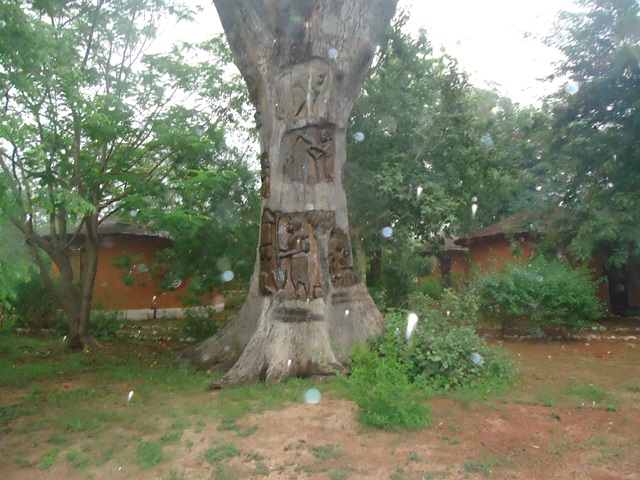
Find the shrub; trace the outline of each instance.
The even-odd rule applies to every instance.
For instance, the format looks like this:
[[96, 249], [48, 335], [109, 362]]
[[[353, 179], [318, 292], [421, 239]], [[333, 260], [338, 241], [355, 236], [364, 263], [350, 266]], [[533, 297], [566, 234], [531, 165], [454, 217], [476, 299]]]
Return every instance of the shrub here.
[[409, 339], [406, 338], [407, 325], [409, 312], [399, 310], [389, 313], [385, 319], [386, 335], [373, 346], [383, 358], [395, 358], [405, 366], [408, 377], [412, 382], [425, 383], [437, 389], [449, 389], [472, 385], [480, 382], [509, 381], [513, 378], [512, 364], [499, 348], [489, 346], [476, 332], [472, 326], [455, 324], [444, 312], [434, 310], [421, 312], [421, 317]]
[[18, 286], [15, 300], [12, 304], [12, 308], [10, 312], [14, 318], [16, 327], [27, 328], [31, 330], [38, 331], [55, 327], [59, 316], [57, 303], [55, 299], [48, 291], [40, 277], [36, 276]]
[[232, 292], [228, 292], [225, 296], [225, 309], [235, 309], [239, 308], [244, 304], [246, 297], [247, 293], [243, 291], [236, 291]]
[[429, 390], [420, 385], [411, 383], [407, 374], [406, 367], [396, 359], [391, 357], [381, 360], [379, 353], [374, 350], [365, 350], [357, 343], [352, 354], [351, 375], [347, 380], [349, 394], [359, 408], [359, 419], [364, 425], [385, 429], [416, 429], [428, 426], [430, 422], [430, 407], [425, 402], [429, 394]]
[[[429, 423], [428, 408], [424, 401], [433, 390], [447, 390], [480, 385], [497, 386], [510, 383], [515, 373], [513, 364], [501, 349], [489, 346], [477, 334], [472, 326], [462, 323], [474, 323], [475, 317], [467, 311], [456, 320], [441, 310], [428, 309], [418, 310], [420, 318], [409, 336], [407, 330], [409, 311], [396, 309], [389, 311], [385, 318], [385, 334], [370, 341], [366, 350], [357, 344], [352, 354], [350, 367], [352, 374], [347, 383], [349, 393], [359, 408], [359, 418], [365, 424], [381, 428], [421, 428]], [[445, 295], [451, 312], [462, 312], [465, 305], [472, 305], [471, 310], [475, 312], [473, 305], [477, 304], [472, 295], [452, 292]]]
[[216, 317], [216, 311], [210, 307], [198, 307], [196, 308], [186, 310], [182, 329], [184, 335], [191, 337], [197, 340], [202, 340], [208, 338], [216, 333], [221, 326]]
[[480, 309], [485, 317], [493, 316], [501, 321], [503, 329], [518, 319], [526, 319], [532, 329], [543, 330], [553, 326], [571, 329], [578, 329], [589, 325], [602, 316], [603, 307], [595, 295], [597, 283], [586, 268], [572, 268], [568, 264], [555, 260], [539, 257], [524, 266], [508, 265], [502, 272], [476, 274], [471, 284], [473, 289], [481, 300]]
[[91, 313], [90, 322], [90, 331], [95, 340], [104, 341], [114, 338], [118, 331], [122, 329], [125, 323], [125, 318], [123, 313], [119, 311], [96, 310]]
[[443, 295], [444, 289], [439, 281], [432, 277], [428, 277], [421, 280], [418, 284], [414, 292], [425, 296], [434, 300], [440, 300]]

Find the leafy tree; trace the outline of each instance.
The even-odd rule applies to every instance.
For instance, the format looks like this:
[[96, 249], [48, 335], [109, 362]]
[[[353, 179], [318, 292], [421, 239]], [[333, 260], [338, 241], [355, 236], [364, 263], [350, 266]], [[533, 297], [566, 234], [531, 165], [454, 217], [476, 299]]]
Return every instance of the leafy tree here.
[[[193, 211], [175, 187], [192, 181], [212, 166], [212, 159], [230, 156], [223, 129], [241, 107], [244, 98], [226, 81], [225, 62], [228, 57], [219, 38], [199, 48], [189, 45], [174, 48], [169, 54], [149, 54], [149, 48], [162, 22], [190, 19], [191, 12], [168, 0], [80, 1], [37, 0], [31, 3], [11, 2], [0, 3], [0, 88], [4, 99], [0, 115], [0, 189], [0, 212], [21, 232], [45, 285], [52, 292], [68, 319], [71, 346], [87, 348], [95, 343], [89, 332], [89, 317], [100, 242], [99, 223], [110, 216], [135, 215], [154, 198], [155, 206], [166, 205], [185, 216]], [[83, 258], [79, 278], [74, 277], [68, 250], [81, 239]], [[206, 173], [210, 186], [222, 188], [228, 173]], [[53, 263], [58, 273], [52, 276], [49, 264]]]
[[[349, 163], [345, 174], [355, 245], [361, 243], [372, 261], [371, 272], [375, 284], [380, 251], [390, 243], [389, 234], [421, 241], [435, 241], [441, 233], [467, 233], [483, 224], [487, 225], [531, 206], [539, 195], [534, 167], [543, 149], [543, 136], [548, 124], [547, 116], [531, 108], [522, 108], [495, 93], [473, 87], [465, 74], [450, 56], [433, 52], [424, 32], [415, 37], [402, 31], [407, 17], [401, 16], [389, 30], [353, 110], [350, 125]], [[359, 257], [361, 272], [366, 259], [361, 248]], [[471, 207], [475, 201], [478, 206], [477, 214], [473, 217]]]
[[578, 12], [563, 12], [559, 18], [556, 34], [548, 41], [563, 52], [565, 57], [559, 64], [555, 76], [568, 79], [565, 88], [548, 100], [554, 111], [554, 134], [551, 150], [555, 153], [552, 172], [554, 181], [551, 187], [556, 208], [558, 241], [569, 245], [570, 251], [578, 258], [598, 257], [614, 267], [624, 266], [631, 255], [639, 256], [640, 225], [637, 220], [640, 207], [640, 6], [636, 0], [580, 0]]
[[35, 273], [33, 264], [30, 260], [22, 237], [10, 223], [0, 222], [0, 236], [3, 240], [3, 244], [0, 248], [0, 319], [5, 307], [11, 307], [19, 293], [20, 285], [32, 277]]

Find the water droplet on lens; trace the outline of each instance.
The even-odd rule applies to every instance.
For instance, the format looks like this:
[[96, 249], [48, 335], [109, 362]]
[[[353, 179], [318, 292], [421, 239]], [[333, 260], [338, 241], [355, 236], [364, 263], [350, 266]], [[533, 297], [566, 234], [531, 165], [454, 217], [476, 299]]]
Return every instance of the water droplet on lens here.
[[378, 123], [379, 127], [384, 133], [388, 135], [392, 135], [396, 132], [397, 128], [397, 122], [394, 117], [387, 115], [380, 117]]
[[479, 366], [481, 366], [484, 364], [484, 360], [482, 356], [478, 353], [477, 352], [473, 352], [470, 357], [471, 361], [475, 364]]
[[365, 137], [364, 133], [360, 132], [356, 132], [358, 133], [355, 133], [354, 138], [356, 142], [361, 142], [363, 141]]
[[304, 399], [305, 397], [305, 402], [311, 404], [318, 404], [321, 398], [321, 393], [316, 389], [311, 389], [306, 392], [305, 391]]
[[417, 324], [418, 319], [418, 315], [414, 313], [410, 313], [408, 317], [407, 327], [406, 334], [406, 339], [408, 340], [412, 334]]
[[382, 235], [386, 238], [390, 238], [393, 234], [393, 229], [390, 227], [384, 227], [382, 230]]
[[232, 281], [234, 277], [234, 273], [232, 271], [228, 270], [221, 275], [223, 281], [226, 282]]
[[330, 59], [336, 59], [338, 55], [338, 53], [337, 49], [333, 48], [332, 48], [328, 50], [328, 55]]
[[482, 147], [487, 148], [491, 147], [493, 145], [493, 141], [490, 135], [488, 134], [486, 134], [482, 136], [480, 140], [480, 143]]
[[578, 92], [580, 87], [579, 88], [579, 83], [569, 80], [565, 86], [565, 90], [569, 95], [573, 95]]

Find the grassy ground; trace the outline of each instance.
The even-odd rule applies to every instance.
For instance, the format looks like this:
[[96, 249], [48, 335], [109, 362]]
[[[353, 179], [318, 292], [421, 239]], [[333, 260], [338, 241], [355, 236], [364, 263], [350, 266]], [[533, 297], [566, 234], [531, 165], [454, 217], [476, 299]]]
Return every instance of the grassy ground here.
[[[60, 337], [28, 338], [5, 331], [0, 333], [0, 469], [3, 479], [50, 478], [156, 478], [167, 479], [198, 478], [342, 479], [373, 478], [410, 479], [449, 478], [536, 478], [536, 471], [560, 478], [638, 478], [630, 466], [640, 458], [634, 446], [638, 441], [640, 401], [640, 345], [632, 343], [593, 346], [588, 343], [537, 345], [519, 343], [509, 344], [510, 356], [520, 364], [521, 376], [516, 388], [491, 391], [485, 387], [437, 395], [431, 399], [433, 419], [431, 428], [408, 434], [400, 432], [376, 432], [357, 425], [353, 402], [346, 401], [342, 383], [336, 379], [323, 382], [297, 379], [271, 388], [261, 384], [226, 389], [212, 394], [207, 388], [218, 374], [175, 364], [177, 344], [169, 342], [146, 342], [124, 336], [98, 350], [84, 353], [70, 353]], [[304, 393], [313, 387], [322, 391], [321, 405], [305, 406]], [[573, 470], [556, 470], [574, 461]]]
[[[147, 343], [126, 339], [104, 344], [102, 349], [83, 353], [70, 353], [61, 338], [32, 338], [5, 333], [0, 336], [0, 432], [4, 438], [0, 445], [0, 454], [13, 457], [14, 464], [26, 467], [36, 466], [45, 471], [58, 463], [66, 463], [72, 470], [87, 471], [104, 465], [116, 456], [125, 464], [132, 464], [142, 469], [152, 468], [174, 455], [186, 429], [200, 430], [212, 419], [220, 420], [220, 429], [237, 431], [239, 437], [253, 434], [254, 428], [236, 423], [243, 415], [282, 407], [286, 401], [300, 399], [313, 382], [300, 380], [269, 388], [263, 385], [239, 387], [220, 392], [215, 406], [206, 400], [208, 388], [217, 373], [201, 371], [189, 366], [175, 364], [177, 353], [175, 346], [164, 343]], [[26, 437], [38, 453], [34, 455], [16, 451], [10, 440]], [[207, 451], [207, 460], [228, 457], [234, 451], [220, 446]]]

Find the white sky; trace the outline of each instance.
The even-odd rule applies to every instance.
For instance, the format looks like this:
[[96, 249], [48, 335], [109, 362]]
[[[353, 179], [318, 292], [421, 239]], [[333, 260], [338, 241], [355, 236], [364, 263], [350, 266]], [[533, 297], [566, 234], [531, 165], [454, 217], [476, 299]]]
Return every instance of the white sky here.
[[[553, 61], [559, 59], [559, 53], [543, 45], [542, 40], [551, 30], [552, 24], [558, 12], [563, 9], [572, 9], [572, 0], [399, 0], [399, 8], [408, 9], [411, 15], [409, 29], [417, 31], [421, 26], [426, 29], [428, 37], [437, 52], [441, 46], [471, 75], [474, 83], [480, 87], [494, 86], [503, 94], [522, 104], [539, 104], [540, 97], [556, 88], [540, 80], [553, 72]], [[202, 40], [213, 34], [222, 31], [215, 9], [210, 0], [182, 0], [198, 11], [195, 24], [183, 24], [174, 29], [167, 28], [163, 37], [191, 41]]]

